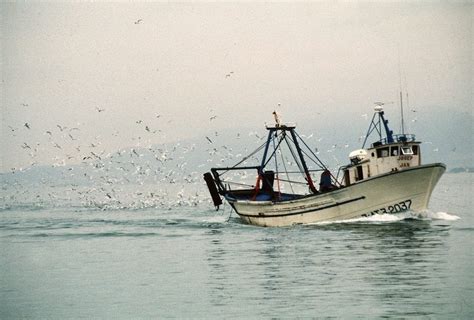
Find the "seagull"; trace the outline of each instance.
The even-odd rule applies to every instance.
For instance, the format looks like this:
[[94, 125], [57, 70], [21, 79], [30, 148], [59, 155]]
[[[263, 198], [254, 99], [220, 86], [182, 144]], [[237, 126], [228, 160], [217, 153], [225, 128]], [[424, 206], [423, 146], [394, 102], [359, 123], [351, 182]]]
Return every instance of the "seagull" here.
[[90, 152], [90, 154], [94, 156], [96, 158], [100, 160], [102, 160], [101, 157], [93, 152]]
[[28, 129], [30, 129], [30, 125], [27, 123], [25, 123], [24, 126]]
[[211, 121], [217, 118], [217, 116], [212, 116], [211, 118], [210, 116], [210, 121]]
[[161, 132], [161, 130], [160, 129], [156, 130], [153, 130], [153, 131], [147, 126], [145, 126], [149, 129], [144, 128], [149, 132], [155, 134], [157, 132]]
[[62, 131], [68, 127], [62, 127], [61, 125], [57, 125], [57, 126], [60, 130], [61, 131]]
[[207, 136], [206, 137], [206, 138], [209, 142], [210, 143], [212, 144], [213, 143], [211, 139]]
[[133, 23], [136, 24], [136, 25], [141, 23], [143, 20], [144, 19], [139, 19]]
[[105, 111], [105, 109], [101, 109], [98, 107], [96, 107], [96, 109], [99, 113]]

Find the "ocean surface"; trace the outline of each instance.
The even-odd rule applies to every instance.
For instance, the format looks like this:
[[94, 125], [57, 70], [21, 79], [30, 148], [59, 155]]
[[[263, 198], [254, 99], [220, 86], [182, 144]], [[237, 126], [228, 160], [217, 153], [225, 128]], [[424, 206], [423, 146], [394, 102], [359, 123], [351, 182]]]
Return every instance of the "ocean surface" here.
[[[41, 197], [30, 190], [22, 191], [32, 197], [27, 201], [20, 201], [20, 192], [9, 187], [3, 188], [3, 202], [0, 211], [0, 319], [72, 319], [189, 318], [224, 319], [243, 318], [361, 318], [474, 319], [474, 222], [472, 201], [474, 174], [465, 173], [444, 175], [433, 193], [429, 210], [421, 213], [410, 212], [396, 215], [380, 215], [343, 222], [281, 228], [262, 228], [243, 224], [227, 205], [217, 213], [207, 201], [184, 201], [173, 206], [162, 205], [149, 199], [146, 203], [131, 199], [135, 205], [101, 205], [96, 202], [74, 203], [67, 202], [71, 195], [58, 189], [49, 196], [50, 202], [34, 200]], [[120, 190], [113, 195], [120, 200]]]

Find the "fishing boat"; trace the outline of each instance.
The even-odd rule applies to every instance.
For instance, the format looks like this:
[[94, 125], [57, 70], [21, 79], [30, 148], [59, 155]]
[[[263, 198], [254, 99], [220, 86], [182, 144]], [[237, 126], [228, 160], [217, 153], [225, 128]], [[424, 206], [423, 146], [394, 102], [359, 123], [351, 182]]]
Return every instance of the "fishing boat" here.
[[[432, 191], [446, 169], [444, 163], [421, 164], [421, 154], [420, 143], [413, 134], [405, 134], [402, 121], [402, 133], [394, 134], [390, 127], [384, 113], [383, 103], [377, 103], [361, 149], [355, 150], [349, 154], [349, 163], [338, 168], [337, 173], [332, 173], [305, 141], [296, 131], [296, 125], [281, 123], [278, 114], [274, 112], [275, 124], [266, 127], [268, 133], [266, 141], [248, 156], [232, 167], [215, 167], [203, 175], [216, 208], [222, 204], [222, 196], [246, 224], [271, 227], [344, 220], [380, 214], [393, 214], [405, 211], [421, 211], [427, 208]], [[243, 176], [255, 178], [253, 185], [235, 179]], [[258, 164], [248, 165], [253, 160], [257, 160], [256, 154], [263, 152]], [[375, 139], [371, 144], [366, 145], [370, 138]], [[253, 170], [255, 174], [248, 174], [248, 170]]]

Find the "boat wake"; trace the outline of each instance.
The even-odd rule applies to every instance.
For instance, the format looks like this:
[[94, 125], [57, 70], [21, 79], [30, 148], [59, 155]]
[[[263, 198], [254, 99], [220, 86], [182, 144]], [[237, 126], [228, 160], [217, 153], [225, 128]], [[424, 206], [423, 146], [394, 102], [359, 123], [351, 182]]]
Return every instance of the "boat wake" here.
[[420, 212], [409, 211], [396, 214], [376, 214], [372, 216], [368, 217], [363, 217], [351, 219], [343, 220], [314, 223], [314, 225], [342, 224], [363, 223], [370, 223], [379, 224], [397, 222], [407, 220], [436, 220], [455, 221], [460, 219], [460, 217], [456, 215], [443, 212], [434, 212], [427, 210]]
[[444, 212], [437, 212], [425, 211], [417, 214], [423, 218], [424, 218], [432, 220], [438, 220], [455, 221], [461, 219], [459, 216], [452, 214], [451, 214]]

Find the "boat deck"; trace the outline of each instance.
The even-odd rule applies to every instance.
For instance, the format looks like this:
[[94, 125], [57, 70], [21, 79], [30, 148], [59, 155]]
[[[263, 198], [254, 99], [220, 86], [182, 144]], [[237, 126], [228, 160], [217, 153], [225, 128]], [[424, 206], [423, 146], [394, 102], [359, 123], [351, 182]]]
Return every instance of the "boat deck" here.
[[229, 199], [245, 201], [245, 200], [260, 201], [288, 201], [298, 199], [306, 196], [305, 195], [297, 194], [280, 193], [276, 192], [271, 193], [267, 192], [260, 191], [256, 196], [255, 194], [255, 190], [243, 190], [228, 192], [227, 196]]

